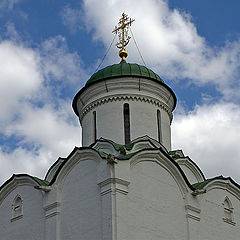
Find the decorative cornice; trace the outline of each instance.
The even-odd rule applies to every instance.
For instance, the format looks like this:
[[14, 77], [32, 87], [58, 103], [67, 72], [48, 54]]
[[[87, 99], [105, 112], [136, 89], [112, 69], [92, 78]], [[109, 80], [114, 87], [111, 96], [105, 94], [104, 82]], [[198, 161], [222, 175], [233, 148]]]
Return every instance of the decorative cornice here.
[[185, 208], [187, 210], [191, 210], [191, 211], [196, 213], [199, 214], [200, 214], [201, 210], [201, 209], [195, 207], [190, 205], [186, 205]]
[[101, 187], [106, 186], [106, 185], [111, 184], [115, 184], [117, 183], [122, 185], [127, 186], [131, 183], [130, 182], [117, 178], [109, 178], [97, 184]]
[[11, 218], [11, 220], [9, 221], [13, 222], [22, 218], [23, 218], [23, 214], [20, 215], [16, 217]]
[[192, 220], [200, 221], [200, 217], [201, 209], [195, 207], [190, 205], [186, 205], [185, 207], [186, 213], [186, 217], [189, 218], [194, 219]]
[[45, 217], [46, 219], [56, 216], [60, 214], [60, 202], [55, 202], [53, 203], [48, 205], [44, 207], [45, 213]]
[[236, 225], [236, 222], [231, 221], [230, 219], [224, 218], [223, 217], [223, 221], [234, 226]]
[[189, 218], [194, 219], [192, 220], [200, 221], [200, 217], [196, 217], [196, 216], [190, 214], [186, 214], [186, 217]]
[[79, 113], [79, 117], [81, 122], [83, 118], [89, 111], [90, 111], [100, 105], [110, 102], [126, 100], [131, 101], [139, 101], [149, 103], [157, 106], [164, 110], [169, 116], [171, 122], [173, 118], [173, 115], [171, 111], [167, 105], [160, 101], [155, 98], [154, 98], [147, 96], [138, 95], [130, 94], [118, 94], [120, 95], [108, 96], [104, 97], [94, 101], [89, 104], [82, 109], [81, 113]]
[[48, 205], [44, 207], [44, 210], [47, 211], [51, 210], [55, 208], [60, 207], [60, 202], [55, 202], [53, 203]]
[[128, 185], [131, 183], [122, 179], [116, 178], [109, 178], [99, 183], [98, 184], [101, 190], [101, 195], [103, 196], [110, 193], [119, 193], [125, 195], [129, 194], [128, 193]]

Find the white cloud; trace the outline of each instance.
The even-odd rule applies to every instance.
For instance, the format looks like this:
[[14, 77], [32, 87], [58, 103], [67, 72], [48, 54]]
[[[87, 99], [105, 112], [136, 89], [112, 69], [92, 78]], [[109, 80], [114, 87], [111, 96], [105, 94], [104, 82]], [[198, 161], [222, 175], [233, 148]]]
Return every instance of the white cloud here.
[[[26, 104], [21, 111], [21, 117], [17, 120], [7, 126], [5, 136], [13, 136], [19, 138], [16, 148], [10, 151], [5, 151], [4, 146], [0, 150], [0, 163], [1, 175], [0, 182], [7, 179], [11, 175], [14, 173], [27, 173], [44, 178], [47, 170], [56, 159], [60, 156], [65, 158], [73, 149], [75, 145], [80, 146], [80, 129], [76, 118], [69, 120], [70, 116], [74, 117], [72, 112], [69, 117], [69, 110], [71, 106], [70, 102], [66, 102], [64, 108], [64, 109], [55, 110], [50, 106], [44, 106], [43, 108], [39, 108]], [[26, 149], [25, 145], [29, 146]]]
[[64, 157], [69, 154], [75, 145], [80, 146], [80, 129], [78, 121], [71, 108], [71, 100], [67, 99], [61, 99], [57, 93], [63, 91], [67, 88], [77, 91], [76, 86], [80, 87], [85, 79], [86, 74], [82, 67], [80, 59], [77, 53], [71, 53], [68, 49], [64, 38], [58, 37], [47, 40], [37, 49], [33, 49], [20, 42], [6, 41], [0, 41], [0, 117], [0, 134], [5, 138], [14, 141], [15, 147], [6, 143], [2, 139], [0, 149], [0, 156], [1, 182], [14, 173], [28, 173], [43, 177], [48, 167], [60, 156]]
[[[71, 115], [66, 119], [64, 115], [69, 114], [70, 111], [68, 110], [62, 115], [63, 110], [57, 110], [53, 109], [51, 105], [46, 105], [42, 108], [33, 106], [29, 104], [25, 104], [25, 105], [21, 111], [21, 115], [18, 120], [7, 126], [6, 131], [6, 135], [13, 135], [17, 136], [22, 137], [21, 143], [26, 143], [31, 145], [31, 143], [41, 146], [45, 145], [54, 152], [59, 152], [59, 154], [66, 153], [76, 144], [79, 143], [79, 136], [75, 133], [80, 131], [77, 122], [77, 118], [75, 122], [74, 120], [68, 121]], [[71, 109], [71, 104], [69, 100], [66, 105], [67, 108]], [[74, 117], [73, 114], [72, 112], [72, 117]]]
[[188, 155], [192, 160], [196, 162], [206, 175], [207, 177], [211, 177], [219, 175], [229, 176], [234, 178], [239, 184], [240, 180], [239, 172], [240, 166], [240, 152], [238, 151], [240, 139], [240, 110], [239, 106], [232, 103], [227, 103], [222, 102], [209, 105], [198, 106], [191, 112], [176, 115], [172, 125], [172, 133], [173, 149], [182, 149], [186, 155]]
[[50, 79], [50, 81], [54, 80], [59, 81], [66, 86], [76, 87], [82, 85], [85, 80], [87, 79], [87, 75], [82, 66], [83, 64], [77, 52], [69, 52], [65, 38], [61, 36], [57, 36], [47, 40], [42, 43], [40, 48], [42, 61], [42, 71], [46, 79]]
[[[210, 47], [206, 42], [204, 38], [199, 35], [190, 15], [176, 9], [170, 10], [166, 1], [162, 0], [130, 0], [132, 1], [124, 0], [108, 0], [103, 3], [97, 0], [84, 0], [85, 19], [85, 23], [88, 29], [94, 29], [94, 38], [101, 41], [108, 47], [113, 37], [111, 33], [113, 28], [117, 24], [122, 12], [127, 12], [129, 16], [136, 19], [132, 27], [137, 42], [148, 66], [152, 68], [166, 78], [171, 79], [176, 79], [188, 78], [196, 84], [201, 85], [209, 82], [215, 84], [225, 97], [229, 99], [237, 96], [236, 92], [240, 89], [239, 83], [240, 65], [240, 41], [230, 42], [226, 42], [225, 46], [219, 47]], [[135, 48], [133, 40], [128, 46], [129, 56], [128, 61], [133, 62], [137, 59], [141, 62], [140, 58]], [[113, 51], [115, 56], [110, 56], [108, 63], [111, 63], [117, 59], [116, 49]], [[234, 83], [235, 87], [231, 87]]]
[[39, 60], [38, 55], [32, 50], [21, 46], [17, 46], [9, 41], [0, 42], [0, 75], [1, 79], [0, 84], [0, 99], [1, 105], [0, 116], [0, 120], [7, 120], [11, 117], [18, 111], [21, 106], [17, 104], [26, 99], [30, 100], [33, 94], [37, 91], [40, 86], [42, 82], [42, 77], [38, 70], [38, 66]]

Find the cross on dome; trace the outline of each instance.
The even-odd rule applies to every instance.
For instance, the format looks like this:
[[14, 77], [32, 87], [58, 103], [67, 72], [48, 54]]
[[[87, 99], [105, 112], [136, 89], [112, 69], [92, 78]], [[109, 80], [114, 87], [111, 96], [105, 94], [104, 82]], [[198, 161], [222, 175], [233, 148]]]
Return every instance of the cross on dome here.
[[122, 12], [122, 17], [120, 18], [119, 23], [118, 22], [119, 27], [115, 26], [115, 29], [111, 32], [117, 34], [118, 34], [119, 40], [119, 42], [117, 42], [116, 46], [121, 49], [119, 52], [119, 56], [122, 58], [123, 62], [128, 55], [127, 51], [125, 49], [126, 46], [129, 42], [131, 37], [129, 36], [128, 35], [128, 30], [131, 25], [135, 20], [130, 18], [130, 20], [127, 14], [123, 13]]

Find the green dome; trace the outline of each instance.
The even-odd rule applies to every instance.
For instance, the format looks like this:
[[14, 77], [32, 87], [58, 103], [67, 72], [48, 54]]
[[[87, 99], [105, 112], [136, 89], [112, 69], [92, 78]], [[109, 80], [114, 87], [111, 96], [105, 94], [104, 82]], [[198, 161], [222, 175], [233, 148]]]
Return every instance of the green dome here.
[[125, 76], [129, 76], [142, 77], [159, 81], [163, 83], [163, 80], [155, 73], [151, 70], [144, 66], [138, 65], [139, 64], [134, 64], [123, 62], [120, 63], [109, 66], [108, 66], [104, 68], [93, 74], [89, 80], [87, 81], [86, 86], [100, 80], [111, 78]]

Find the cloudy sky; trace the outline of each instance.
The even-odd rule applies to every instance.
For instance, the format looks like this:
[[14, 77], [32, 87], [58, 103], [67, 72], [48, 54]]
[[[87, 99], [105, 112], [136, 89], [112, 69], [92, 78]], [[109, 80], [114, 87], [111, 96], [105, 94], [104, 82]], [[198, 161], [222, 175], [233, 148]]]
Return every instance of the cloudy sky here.
[[[48, 168], [59, 156], [66, 157], [74, 147], [81, 145], [81, 130], [77, 118], [72, 111], [71, 102], [75, 94], [95, 71], [114, 37], [111, 32], [123, 12], [135, 19], [132, 30], [147, 66], [159, 74], [177, 95], [178, 101], [172, 126], [172, 135], [173, 149], [180, 149], [201, 167], [207, 178], [219, 175], [230, 176], [240, 184], [240, 153], [239, 149], [240, 135], [240, 35], [239, 15], [240, 2], [236, 0], [227, 1], [223, 0], [182, 1], [172, 0], [67, 0], [43, 0], [39, 1], [25, 0], [0, 0], [0, 185], [14, 173], [27, 173], [43, 178]], [[101, 67], [120, 62], [117, 48], [112, 46]], [[128, 61], [143, 64], [133, 41], [127, 47], [129, 54]]]

